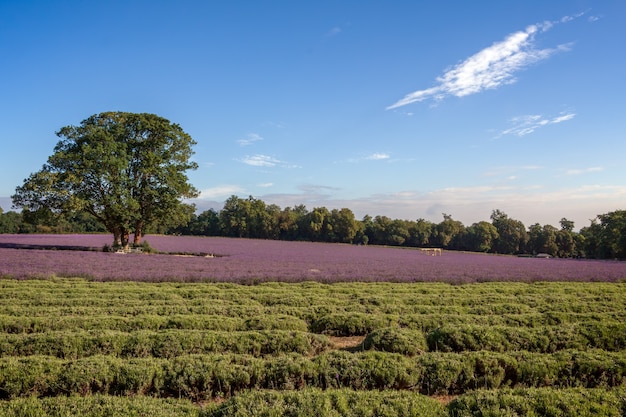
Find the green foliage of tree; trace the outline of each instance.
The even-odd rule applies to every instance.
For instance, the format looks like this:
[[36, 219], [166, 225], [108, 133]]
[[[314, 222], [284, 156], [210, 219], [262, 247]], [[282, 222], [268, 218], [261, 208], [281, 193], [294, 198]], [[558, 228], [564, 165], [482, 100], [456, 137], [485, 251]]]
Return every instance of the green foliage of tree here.
[[593, 220], [590, 226], [583, 228], [580, 233], [584, 238], [584, 247], [587, 256], [602, 259], [626, 259], [626, 210], [618, 210], [608, 213], [599, 215]]
[[333, 209], [330, 214], [331, 218], [330, 220], [333, 232], [332, 236], [332, 240], [336, 242], [347, 243], [352, 243], [359, 229], [358, 224], [352, 211], [346, 207], [339, 210]]
[[440, 247], [447, 248], [457, 245], [458, 247], [462, 236], [465, 232], [465, 228], [461, 222], [453, 219], [451, 215], [443, 213], [444, 220], [435, 226], [435, 240]]
[[4, 213], [1, 207], [0, 210], [0, 233], [19, 233], [22, 228], [22, 214], [12, 211]]
[[484, 252], [489, 252], [492, 248], [493, 244], [499, 237], [498, 231], [494, 225], [486, 221], [482, 221], [474, 224], [467, 228], [466, 247], [469, 251]]
[[14, 206], [23, 208], [28, 212], [75, 213], [86, 212], [98, 220], [114, 237], [114, 245], [127, 247], [131, 230], [138, 244], [147, 227], [162, 223], [166, 219], [183, 223], [189, 220], [190, 209], [180, 199], [196, 197], [198, 193], [188, 182], [186, 171], [197, 168], [197, 163], [189, 161], [195, 141], [176, 124], [156, 115], [143, 113], [105, 112], [87, 118], [78, 126], [65, 126], [56, 133], [61, 139], [41, 170], [28, 177], [12, 197]]
[[515, 254], [522, 253], [528, 240], [528, 235], [525, 227], [521, 221], [515, 220], [508, 217], [508, 215], [497, 209], [492, 212], [491, 217], [492, 223], [498, 232], [498, 236], [491, 251], [504, 254]]

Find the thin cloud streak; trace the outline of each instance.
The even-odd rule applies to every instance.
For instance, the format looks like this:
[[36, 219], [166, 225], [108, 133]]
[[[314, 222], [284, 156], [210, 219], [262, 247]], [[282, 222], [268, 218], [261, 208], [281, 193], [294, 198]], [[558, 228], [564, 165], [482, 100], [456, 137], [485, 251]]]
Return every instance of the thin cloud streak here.
[[364, 158], [367, 160], [383, 160], [391, 158], [389, 157], [391, 156], [385, 153], [375, 153]]
[[364, 161], [375, 161], [388, 160], [392, 157], [387, 153], [381, 152], [376, 152], [369, 155], [353, 158], [348, 159], [347, 162], [352, 163], [358, 163]]
[[251, 166], [260, 167], [271, 168], [275, 167], [286, 168], [299, 168], [299, 165], [290, 164], [286, 162], [267, 155], [259, 154], [250, 156], [246, 156], [241, 159], [237, 159], [237, 161]]
[[236, 142], [241, 146], [249, 146], [258, 141], [264, 140], [263, 139], [259, 134], [253, 133], [249, 133], [245, 139], [241, 139]]
[[497, 138], [507, 135], [512, 135], [520, 137], [533, 133], [536, 130], [541, 127], [549, 125], [556, 124], [571, 120], [577, 115], [571, 112], [569, 113], [563, 113], [556, 117], [550, 118], [546, 118], [541, 115], [526, 115], [514, 117], [511, 121], [513, 123], [513, 127], [505, 130], [500, 133]]
[[[537, 35], [548, 30], [554, 26], [555, 22], [544, 22], [528, 26], [525, 30], [510, 34], [503, 41], [497, 42], [473, 55], [450, 69], [437, 79], [438, 85], [411, 93], [395, 103], [387, 107], [387, 110], [394, 109], [416, 102], [420, 102], [432, 98], [439, 101], [449, 96], [462, 97], [516, 82], [514, 74], [533, 64], [546, 59], [560, 51], [566, 51], [571, 48], [570, 44], [559, 45], [555, 48], [538, 49], [535, 45], [535, 39]], [[563, 18], [560, 22], [565, 22], [569, 19]], [[571, 16], [569, 20], [579, 16]]]

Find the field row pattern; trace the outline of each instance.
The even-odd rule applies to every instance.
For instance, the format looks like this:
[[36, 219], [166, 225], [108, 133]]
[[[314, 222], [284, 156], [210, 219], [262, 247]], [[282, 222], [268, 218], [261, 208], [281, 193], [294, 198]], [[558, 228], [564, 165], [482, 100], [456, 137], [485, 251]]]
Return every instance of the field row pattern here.
[[354, 353], [336, 351], [309, 358], [298, 355], [282, 355], [273, 357], [257, 358], [247, 355], [184, 355], [171, 359], [142, 358], [128, 359], [100, 356], [69, 360], [38, 356], [0, 358], [0, 398], [8, 399], [26, 396], [53, 396], [75, 394], [140, 395], [186, 398], [196, 401], [227, 397], [249, 390], [268, 389], [289, 390], [311, 388], [329, 389], [344, 388], [363, 390], [400, 390], [417, 392], [426, 395], [458, 395], [477, 389], [499, 389], [512, 387], [595, 388], [599, 387], [612, 388], [626, 386], [626, 352], [582, 351], [571, 350], [548, 354], [524, 352], [496, 353], [492, 352], [428, 353], [411, 358], [398, 354], [379, 352], [366, 352]]
[[[0, 357], [13, 356], [46, 355], [62, 358], [78, 358], [96, 355], [107, 355], [126, 358], [148, 357], [171, 358], [183, 354], [227, 353], [248, 354], [255, 356], [274, 355], [286, 353], [311, 356], [330, 350], [334, 345], [327, 336], [298, 331], [270, 330], [234, 332], [187, 330], [176, 330], [123, 332], [106, 330], [102, 331], [62, 331], [25, 334], [7, 334], [0, 342]], [[618, 351], [626, 349], [626, 323], [605, 324], [599, 321], [581, 324], [540, 328], [523, 328], [498, 326], [486, 327], [471, 325], [442, 327], [425, 334], [421, 331], [392, 327], [373, 330], [360, 345], [352, 347], [353, 351], [366, 350], [376, 350], [412, 356], [427, 352], [457, 352], [486, 350], [496, 352], [521, 351], [548, 353], [569, 349], [602, 349], [606, 351]]]
[[[0, 399], [0, 410], [21, 408], [24, 416], [52, 415], [76, 401], [95, 410], [91, 415], [163, 415], [152, 411], [156, 400], [163, 401], [163, 410], [186, 415], [226, 416], [231, 415], [349, 415], [420, 415], [458, 417], [474, 415], [591, 415], [619, 416], [624, 414], [626, 375], [626, 283], [490, 283], [463, 285], [436, 283], [264, 283], [259, 285], [107, 282], [55, 278], [48, 280], [0, 280]], [[361, 345], [338, 349], [332, 336], [364, 336]], [[461, 395], [446, 406], [423, 395]], [[170, 398], [212, 403], [202, 407]], [[85, 396], [74, 400], [63, 399], [74, 394]], [[137, 410], [124, 414], [125, 406]]]
[[220, 404], [211, 404], [201, 407], [184, 400], [167, 400], [142, 396], [125, 398], [97, 395], [85, 397], [57, 397], [40, 400], [32, 397], [0, 402], [0, 413], [17, 417], [89, 416], [94, 417], [136, 417], [149, 415], [153, 417], [266, 417], [270, 416], [309, 417], [364, 417], [368, 416], [387, 417], [407, 416], [419, 417], [526, 416], [548, 416], [575, 417], [592, 415], [598, 417], [622, 417], [626, 408], [626, 392], [622, 389], [609, 391], [602, 389], [524, 389], [492, 391], [477, 391], [460, 396], [446, 406], [436, 400], [413, 393], [401, 393], [394, 391], [357, 391], [344, 389], [328, 390], [307, 389], [302, 391], [259, 391], [242, 394]]

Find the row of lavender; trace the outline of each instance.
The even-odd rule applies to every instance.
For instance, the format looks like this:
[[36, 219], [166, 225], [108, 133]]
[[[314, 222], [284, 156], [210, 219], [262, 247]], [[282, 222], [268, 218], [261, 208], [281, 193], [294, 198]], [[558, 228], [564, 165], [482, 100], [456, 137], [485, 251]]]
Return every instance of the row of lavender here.
[[[222, 238], [163, 236], [149, 236], [146, 241], [160, 252], [180, 254], [127, 254], [107, 253], [95, 250], [109, 243], [110, 235], [0, 235], [0, 276], [17, 278], [42, 277], [83, 277], [96, 280], [254, 282], [273, 281], [298, 282], [312, 280], [327, 282], [361, 281], [424, 282], [441, 281], [459, 283], [494, 281], [603, 281], [614, 282], [626, 279], [626, 263], [614, 261], [522, 258], [471, 253], [445, 252], [440, 256], [430, 256], [418, 250], [371, 246]], [[92, 251], [58, 250], [68, 247], [83, 247]], [[181, 254], [204, 255], [210, 256], [180, 256]], [[31, 250], [36, 247], [45, 248], [41, 250]], [[17, 249], [28, 246], [32, 249]]]

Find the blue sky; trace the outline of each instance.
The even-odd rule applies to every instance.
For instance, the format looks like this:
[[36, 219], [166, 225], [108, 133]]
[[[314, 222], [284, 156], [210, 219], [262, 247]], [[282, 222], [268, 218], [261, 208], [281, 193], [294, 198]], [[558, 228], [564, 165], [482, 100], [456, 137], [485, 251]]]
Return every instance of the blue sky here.
[[626, 47], [626, 2], [618, 0], [533, 1], [264, 1], [34, 1], [0, 0], [0, 136], [0, 200], [5, 211], [11, 207], [9, 197], [29, 174], [40, 169], [58, 140], [54, 132], [102, 111], [152, 112], [179, 124], [197, 141], [194, 158], [200, 169], [189, 173], [191, 183], [203, 192], [196, 202], [199, 209], [219, 208], [230, 195], [253, 196], [282, 206], [351, 208], [359, 219], [366, 214], [440, 222], [444, 212], [467, 225], [487, 219], [495, 208], [526, 224], [557, 224], [563, 216], [584, 228], [595, 215], [626, 208]]

